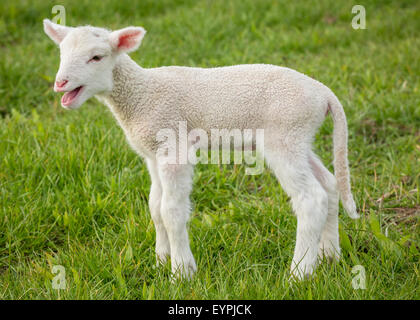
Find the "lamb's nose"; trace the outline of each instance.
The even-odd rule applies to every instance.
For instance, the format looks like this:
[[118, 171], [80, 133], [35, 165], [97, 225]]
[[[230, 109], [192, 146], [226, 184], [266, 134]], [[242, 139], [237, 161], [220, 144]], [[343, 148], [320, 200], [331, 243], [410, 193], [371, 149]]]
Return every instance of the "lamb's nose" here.
[[56, 81], [55, 84], [57, 88], [61, 88], [65, 86], [68, 82], [68, 80], [64, 80], [60, 81]]

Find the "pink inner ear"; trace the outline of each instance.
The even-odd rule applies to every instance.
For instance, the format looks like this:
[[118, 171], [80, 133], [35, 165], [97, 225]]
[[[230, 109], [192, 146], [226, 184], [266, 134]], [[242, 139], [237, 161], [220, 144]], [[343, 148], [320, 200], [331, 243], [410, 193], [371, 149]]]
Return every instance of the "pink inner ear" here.
[[47, 28], [48, 31], [52, 38], [53, 38], [57, 41], [61, 41], [62, 39], [58, 33], [57, 33], [55, 29], [48, 25]]
[[139, 31], [134, 31], [130, 33], [122, 35], [119, 37], [119, 41], [118, 48], [123, 48], [128, 49], [136, 45], [136, 40], [139, 35], [140, 37], [141, 32]]

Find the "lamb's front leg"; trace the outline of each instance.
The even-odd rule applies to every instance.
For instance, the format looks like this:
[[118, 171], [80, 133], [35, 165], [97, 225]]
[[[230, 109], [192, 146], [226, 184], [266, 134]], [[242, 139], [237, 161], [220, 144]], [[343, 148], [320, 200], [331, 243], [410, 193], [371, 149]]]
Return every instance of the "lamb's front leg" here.
[[172, 273], [178, 276], [189, 278], [196, 270], [196, 264], [190, 249], [189, 240], [187, 229], [187, 223], [190, 213], [190, 201], [189, 197], [192, 187], [192, 183], [193, 169], [191, 165], [165, 164], [158, 164], [158, 171], [162, 187], [161, 216], [166, 229], [170, 245], [171, 253]]
[[160, 180], [157, 167], [157, 163], [155, 159], [148, 159], [146, 160], [151, 179], [151, 186], [149, 198], [149, 207], [151, 214], [152, 219], [154, 223], [156, 232], [156, 247], [155, 247], [157, 263], [165, 263], [167, 259], [170, 254], [170, 246], [169, 241], [166, 230], [161, 215], [162, 186]]

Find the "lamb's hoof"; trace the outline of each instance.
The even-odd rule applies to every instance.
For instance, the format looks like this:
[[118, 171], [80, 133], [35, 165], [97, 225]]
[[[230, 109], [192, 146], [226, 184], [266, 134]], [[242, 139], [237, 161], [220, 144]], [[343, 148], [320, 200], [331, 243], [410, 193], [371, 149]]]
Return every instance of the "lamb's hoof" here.
[[304, 281], [309, 280], [311, 279], [312, 275], [313, 274], [308, 273], [304, 273], [297, 271], [298, 272], [292, 271], [289, 278], [289, 283], [295, 283]]
[[172, 271], [172, 279], [170, 279], [174, 282], [181, 280], [188, 280], [188, 281], [192, 279], [197, 269], [196, 262], [193, 260], [186, 264], [182, 264], [177, 266], [173, 266]]
[[164, 265], [168, 262], [169, 254], [170, 253], [160, 253], [156, 252], [156, 267], [159, 267]]
[[340, 249], [337, 249], [333, 247], [320, 247], [318, 254], [319, 259], [322, 260], [326, 259], [329, 263], [337, 262], [340, 260], [341, 256]]
[[292, 266], [290, 274], [289, 282], [298, 282], [307, 280], [311, 279], [313, 273], [315, 268], [315, 265], [311, 265], [305, 264], [299, 263], [301, 264], [292, 263]]

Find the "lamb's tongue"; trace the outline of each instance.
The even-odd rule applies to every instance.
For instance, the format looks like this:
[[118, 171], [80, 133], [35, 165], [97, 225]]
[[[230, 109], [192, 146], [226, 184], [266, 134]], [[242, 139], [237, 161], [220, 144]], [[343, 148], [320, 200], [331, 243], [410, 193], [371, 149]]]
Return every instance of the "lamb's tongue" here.
[[80, 88], [77, 88], [73, 90], [65, 93], [62, 98], [62, 102], [65, 103], [67, 103], [74, 99], [74, 98], [77, 94]]

